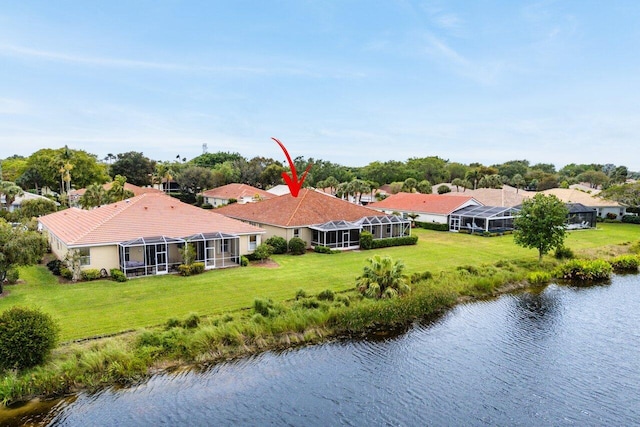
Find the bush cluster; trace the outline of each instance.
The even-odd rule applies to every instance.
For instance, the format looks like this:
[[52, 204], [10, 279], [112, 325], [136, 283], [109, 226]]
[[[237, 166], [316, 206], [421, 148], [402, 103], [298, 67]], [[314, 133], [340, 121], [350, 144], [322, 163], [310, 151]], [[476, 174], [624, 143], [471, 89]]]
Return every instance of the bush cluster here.
[[314, 252], [324, 254], [331, 254], [340, 253], [340, 251], [338, 250], [334, 250], [328, 247], [319, 245], [314, 247]]
[[624, 215], [621, 220], [624, 223], [636, 224], [640, 224], [640, 216], [636, 215]]
[[570, 248], [564, 246], [560, 246], [555, 249], [554, 256], [555, 258], [560, 260], [565, 259], [573, 259], [575, 256], [573, 252]]
[[57, 276], [61, 275], [61, 269], [63, 266], [62, 262], [58, 259], [53, 259], [55, 260], [49, 261], [46, 265], [47, 267], [52, 273], [53, 274]]
[[621, 255], [610, 260], [610, 263], [614, 271], [621, 272], [637, 272], [640, 265], [640, 257], [633, 255]]
[[285, 238], [278, 236], [273, 236], [267, 239], [263, 242], [271, 246], [274, 254], [285, 254], [288, 249], [287, 242]]
[[19, 270], [15, 268], [10, 268], [6, 273], [6, 275], [5, 279], [8, 284], [16, 284], [18, 281], [20, 276], [19, 271]]
[[249, 258], [248, 257], [243, 255], [240, 259], [240, 264], [243, 268], [244, 267], [248, 266], [249, 262]]
[[410, 277], [410, 282], [413, 284], [428, 280], [432, 278], [433, 277], [432, 273], [428, 271], [423, 271], [425, 272], [417, 272], [413, 273]]
[[189, 265], [183, 264], [179, 265], [178, 268], [179, 273], [183, 276], [190, 276], [200, 274], [205, 271], [205, 264], [201, 262], [195, 262]]
[[380, 248], [398, 246], [413, 245], [417, 244], [418, 238], [417, 236], [404, 236], [406, 237], [401, 237], [381, 239], [375, 240], [373, 242], [373, 249]]
[[82, 279], [87, 281], [96, 280], [101, 278], [100, 270], [96, 269], [87, 269], [82, 271]]
[[16, 369], [20, 370], [36, 366], [44, 362], [55, 346], [58, 335], [58, 328], [51, 316], [36, 309], [13, 307], [0, 314], [0, 370]]
[[317, 295], [318, 300], [330, 301], [334, 301], [335, 295], [333, 291], [329, 289], [326, 289], [322, 291]]
[[601, 281], [609, 279], [612, 271], [612, 267], [611, 264], [603, 260], [586, 260], [574, 259], [560, 266], [556, 271], [555, 276], [562, 279], [582, 281]]
[[128, 280], [124, 272], [123, 272], [119, 269], [115, 268], [110, 270], [110, 275], [112, 279], [113, 280], [117, 282], [124, 282]]
[[415, 221], [416, 226], [420, 227], [420, 228], [432, 230], [437, 231], [449, 231], [449, 225], [445, 223], [446, 224], [438, 223], [416, 222]]
[[60, 270], [60, 276], [68, 280], [72, 280], [73, 278], [73, 273], [69, 268], [65, 267], [61, 267]]
[[360, 248], [364, 250], [368, 250], [373, 248], [373, 241], [374, 241], [372, 233], [368, 231], [362, 231], [360, 234]]

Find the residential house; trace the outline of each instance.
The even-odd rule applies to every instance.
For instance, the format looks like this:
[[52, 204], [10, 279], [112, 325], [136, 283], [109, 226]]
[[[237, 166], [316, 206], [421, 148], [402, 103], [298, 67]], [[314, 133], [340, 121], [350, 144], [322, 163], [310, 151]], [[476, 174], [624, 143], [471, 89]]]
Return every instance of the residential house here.
[[246, 184], [232, 183], [202, 192], [203, 202], [209, 204], [214, 207], [220, 207], [228, 204], [231, 199], [233, 199], [240, 204], [249, 203], [269, 199], [275, 197], [274, 195], [268, 192]]
[[211, 211], [198, 208], [163, 194], [145, 193], [133, 198], [85, 211], [74, 207], [38, 218], [40, 227], [46, 233], [53, 253], [60, 259], [64, 259], [70, 251], [77, 250], [80, 256], [81, 269], [103, 269], [108, 272], [112, 268], [119, 268], [129, 276], [164, 274], [176, 269], [182, 261], [179, 249], [188, 242], [196, 247], [196, 260], [204, 263], [206, 269], [237, 266], [241, 256], [252, 252], [260, 243], [264, 230], [246, 223], [232, 219]]
[[[49, 198], [28, 192], [24, 192], [22, 196], [16, 196], [14, 200], [10, 206], [6, 206], [6, 199], [5, 195], [0, 195], [0, 207], [4, 208], [10, 212], [14, 212], [16, 210], [20, 209], [23, 202], [29, 200], [46, 199], [44, 200], [52, 201]], [[59, 206], [59, 202], [55, 202], [56, 205]]]
[[433, 194], [409, 193], [401, 192], [390, 196], [383, 200], [369, 204], [368, 207], [382, 212], [389, 213], [396, 212], [406, 218], [413, 214], [417, 215], [415, 221], [422, 222], [448, 224], [451, 213], [467, 206], [481, 206], [480, 202], [470, 196], [452, 196]]
[[343, 249], [359, 248], [359, 237], [362, 230], [371, 231], [375, 239], [380, 239], [410, 235], [410, 221], [354, 204], [326, 194], [309, 189], [302, 189], [297, 197], [287, 194], [257, 203], [227, 205], [215, 211], [226, 216], [248, 222], [266, 230], [265, 237], [280, 236], [288, 241], [295, 236], [305, 241], [308, 247], [321, 246]]
[[620, 220], [626, 213], [626, 207], [615, 201], [604, 199], [592, 193], [587, 192], [577, 188], [561, 189], [563, 188], [555, 188], [543, 191], [544, 194], [551, 195], [555, 195], [559, 199], [565, 203], [578, 203], [590, 208], [594, 208], [598, 217], [603, 218], [612, 217], [610, 218]]

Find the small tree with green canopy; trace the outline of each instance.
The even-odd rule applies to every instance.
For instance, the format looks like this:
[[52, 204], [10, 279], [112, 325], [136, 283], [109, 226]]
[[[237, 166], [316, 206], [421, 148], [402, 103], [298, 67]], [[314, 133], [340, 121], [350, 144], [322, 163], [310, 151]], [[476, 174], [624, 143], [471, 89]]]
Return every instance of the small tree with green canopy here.
[[46, 251], [48, 246], [46, 238], [38, 232], [24, 229], [20, 227], [13, 227], [4, 220], [0, 218], [0, 295], [2, 292], [2, 283], [5, 279], [8, 271], [12, 268], [18, 266], [35, 264], [40, 260]]
[[537, 249], [539, 253], [539, 261], [541, 261], [543, 256], [553, 249], [557, 248], [562, 246], [565, 238], [565, 229], [564, 225], [568, 214], [568, 210], [562, 201], [559, 200], [556, 196], [539, 193], [532, 198], [523, 201], [522, 208], [514, 221], [515, 230], [514, 235], [514, 240], [517, 245], [527, 248]]
[[357, 278], [356, 285], [358, 290], [366, 297], [379, 299], [382, 298], [392, 298], [410, 291], [407, 278], [404, 272], [405, 265], [400, 260], [395, 261], [388, 256], [375, 255], [367, 260], [368, 264], [364, 266], [363, 274]]

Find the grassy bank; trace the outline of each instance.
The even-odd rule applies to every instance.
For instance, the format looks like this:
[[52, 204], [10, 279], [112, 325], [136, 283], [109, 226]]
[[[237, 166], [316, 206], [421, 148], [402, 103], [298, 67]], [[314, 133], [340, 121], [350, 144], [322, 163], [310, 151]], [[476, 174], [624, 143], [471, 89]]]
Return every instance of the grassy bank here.
[[[122, 284], [106, 281], [62, 285], [42, 267], [23, 269], [26, 284], [9, 287], [10, 295], [0, 301], [0, 310], [12, 305], [36, 305], [53, 314], [61, 323], [65, 340], [129, 330], [136, 331], [111, 338], [64, 345], [57, 349], [48, 365], [20, 374], [7, 374], [0, 383], [0, 401], [7, 402], [35, 395], [52, 395], [117, 383], [130, 383], [164, 367], [189, 363], [209, 363], [265, 350], [315, 342], [331, 337], [365, 333], [379, 327], [391, 328], [406, 325], [417, 319], [438, 315], [462, 298], [488, 296], [501, 292], [506, 284], [524, 285], [532, 270], [551, 271], [557, 262], [548, 256], [542, 265], [537, 265], [537, 253], [514, 246], [511, 236], [488, 238], [467, 235], [415, 230], [420, 239], [417, 246], [329, 255], [315, 254], [276, 257], [278, 268], [252, 267], [215, 271], [192, 277], [167, 276], [133, 280]], [[365, 259], [376, 253], [387, 254], [406, 263], [409, 273], [429, 271], [434, 278], [414, 283], [410, 294], [400, 299], [379, 301], [363, 299], [353, 291], [356, 276], [362, 271]], [[631, 243], [640, 240], [640, 226], [605, 224], [601, 229], [570, 234], [566, 244], [579, 255], [589, 257], [624, 253]], [[261, 298], [261, 309], [253, 309], [255, 298]]]

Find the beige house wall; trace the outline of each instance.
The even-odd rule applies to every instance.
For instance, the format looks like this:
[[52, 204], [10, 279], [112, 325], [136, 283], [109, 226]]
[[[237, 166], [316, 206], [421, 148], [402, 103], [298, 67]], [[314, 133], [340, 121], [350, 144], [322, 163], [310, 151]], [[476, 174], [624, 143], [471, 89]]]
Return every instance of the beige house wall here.
[[118, 245], [110, 245], [108, 246], [98, 246], [90, 248], [90, 265], [82, 265], [82, 269], [97, 269], [99, 270], [103, 268], [107, 270], [107, 272], [114, 268], [119, 268], [119, 262]]
[[260, 224], [252, 223], [252, 224], [264, 229], [266, 232], [263, 236], [263, 241], [271, 237], [276, 236], [284, 238], [287, 242], [294, 237], [295, 230], [297, 229], [299, 233], [299, 237], [304, 240], [308, 248], [312, 247], [311, 246], [312, 234], [312, 230], [306, 227], [287, 228], [264, 224]]

